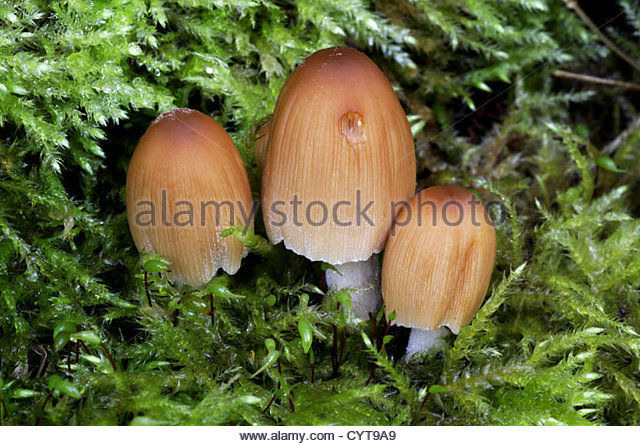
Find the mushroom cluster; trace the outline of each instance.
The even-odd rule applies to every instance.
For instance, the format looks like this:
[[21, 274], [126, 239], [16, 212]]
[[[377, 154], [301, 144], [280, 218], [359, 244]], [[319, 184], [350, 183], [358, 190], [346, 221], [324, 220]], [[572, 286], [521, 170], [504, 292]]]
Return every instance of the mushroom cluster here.
[[[416, 159], [409, 123], [388, 79], [368, 57], [354, 49], [338, 47], [319, 51], [306, 58], [290, 76], [279, 95], [273, 115], [258, 131], [255, 147], [258, 166], [262, 173], [262, 207], [267, 236], [274, 245], [283, 241], [287, 248], [312, 260], [331, 264], [325, 276], [329, 287], [349, 290], [354, 316], [368, 320], [384, 300], [386, 315], [396, 312], [395, 324], [412, 328], [406, 357], [438, 345], [450, 329], [454, 333], [471, 320], [487, 292], [496, 253], [495, 230], [478, 198], [460, 186], [433, 186], [414, 195], [416, 180]], [[247, 173], [240, 156], [229, 135], [214, 119], [195, 110], [175, 109], [158, 116], [141, 139], [129, 164], [126, 186], [128, 221], [138, 251], [157, 253], [171, 262], [170, 280], [196, 286], [207, 283], [220, 268], [234, 275], [247, 252], [243, 244], [231, 237], [221, 238], [221, 230], [230, 226], [252, 227], [254, 211]], [[377, 253], [385, 249], [381, 273]]]

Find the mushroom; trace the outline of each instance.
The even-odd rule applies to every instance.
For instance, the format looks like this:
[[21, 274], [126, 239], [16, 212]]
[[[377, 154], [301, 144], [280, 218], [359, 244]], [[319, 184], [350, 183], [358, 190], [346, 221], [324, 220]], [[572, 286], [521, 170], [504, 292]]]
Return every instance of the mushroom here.
[[398, 212], [385, 249], [382, 271], [382, 291], [386, 315], [396, 312], [394, 324], [412, 328], [407, 348], [407, 359], [417, 352], [425, 352], [440, 345], [448, 332], [447, 327], [455, 334], [472, 319], [485, 297], [493, 269], [496, 252], [496, 236], [494, 227], [485, 209], [476, 196], [461, 187], [453, 185], [429, 187], [416, 195]]
[[338, 47], [321, 50], [307, 57], [290, 76], [280, 93], [270, 124], [262, 181], [262, 197], [263, 215], [268, 236], [273, 244], [283, 241], [287, 248], [314, 261], [323, 261], [335, 266], [326, 275], [328, 285], [361, 289], [351, 294], [353, 314], [365, 320], [380, 305], [380, 293], [376, 278], [379, 274], [379, 263], [373, 255], [381, 251], [391, 227], [394, 201], [405, 200], [413, 194], [416, 182], [414, 145], [408, 121], [391, 85], [379, 68], [365, 55], [353, 49]]
[[253, 202], [246, 170], [239, 153], [226, 131], [212, 118], [195, 110], [180, 108], [162, 113], [149, 127], [137, 145], [128, 168], [126, 183], [127, 212], [130, 230], [137, 249], [144, 253], [156, 253], [172, 263], [168, 278], [178, 283], [198, 286], [208, 282], [220, 268], [230, 274], [236, 273], [246, 252], [244, 245], [232, 237], [220, 238], [220, 233], [225, 227], [243, 224], [247, 230], [254, 223], [245, 217], [252, 214]]

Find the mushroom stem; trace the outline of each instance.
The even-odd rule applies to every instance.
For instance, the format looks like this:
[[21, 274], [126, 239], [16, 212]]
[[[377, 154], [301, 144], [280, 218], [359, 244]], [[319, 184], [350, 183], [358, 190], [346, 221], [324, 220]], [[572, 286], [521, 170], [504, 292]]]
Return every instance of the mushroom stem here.
[[411, 331], [407, 347], [406, 356], [406, 362], [416, 353], [425, 353], [432, 349], [440, 347], [445, 344], [445, 339], [450, 332], [447, 328], [443, 326], [435, 330], [413, 328]]
[[328, 287], [335, 287], [338, 289], [342, 289], [346, 288], [355, 290], [350, 292], [351, 300], [351, 311], [354, 316], [367, 321], [370, 317], [370, 313], [374, 314], [379, 309], [381, 302], [381, 296], [379, 284], [380, 278], [380, 266], [376, 255], [375, 254], [367, 260], [363, 261], [345, 263], [340, 265], [334, 265], [335, 270], [331, 269], [326, 271], [326, 280]]

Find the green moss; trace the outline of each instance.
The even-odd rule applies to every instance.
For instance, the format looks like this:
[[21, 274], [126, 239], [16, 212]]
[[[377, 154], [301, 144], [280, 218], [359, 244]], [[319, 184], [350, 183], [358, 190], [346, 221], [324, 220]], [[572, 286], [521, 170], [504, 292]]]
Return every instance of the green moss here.
[[[0, 6], [0, 408], [2, 424], [637, 424], [640, 420], [640, 230], [638, 182], [640, 132], [632, 129], [606, 154], [602, 149], [635, 117], [634, 98], [622, 90], [555, 81], [550, 73], [559, 66], [588, 74], [600, 65], [599, 74], [633, 81], [639, 78], [597, 41], [573, 12], [557, 1], [489, 0], [390, 2], [323, 0], [289, 2], [93, 0], [57, 2], [23, 0]], [[392, 327], [382, 349], [385, 323], [379, 314], [375, 335], [370, 325], [345, 319], [335, 290], [322, 291], [323, 265], [313, 264], [279, 246], [269, 247], [258, 215], [255, 234], [239, 235], [253, 250], [236, 276], [219, 275], [208, 289], [174, 288], [153, 267], [147, 276], [151, 306], [146, 297], [144, 263], [130, 240], [122, 190], [128, 160], [140, 136], [158, 112], [185, 105], [211, 114], [229, 130], [246, 163], [255, 194], [260, 183], [253, 152], [254, 131], [272, 110], [284, 79], [310, 51], [345, 43], [367, 52], [392, 80], [411, 120], [418, 154], [419, 187], [451, 182], [475, 189], [482, 199], [501, 199], [510, 215], [498, 229], [498, 256], [489, 296], [475, 319], [443, 350], [405, 363], [402, 359], [407, 330]], [[640, 31], [636, 6], [625, 13], [625, 26], [605, 28], [629, 52], [637, 56], [632, 38]], [[601, 168], [601, 155], [610, 156], [622, 173]], [[343, 338], [343, 362], [335, 369]]]

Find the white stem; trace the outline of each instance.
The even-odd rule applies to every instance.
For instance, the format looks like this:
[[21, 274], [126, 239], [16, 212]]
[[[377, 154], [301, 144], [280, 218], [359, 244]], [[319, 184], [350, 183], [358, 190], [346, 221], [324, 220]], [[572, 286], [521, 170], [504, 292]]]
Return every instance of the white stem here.
[[346, 263], [341, 265], [335, 265], [337, 272], [331, 269], [326, 271], [326, 281], [329, 288], [335, 287], [338, 289], [353, 289], [349, 293], [351, 297], [351, 310], [353, 315], [358, 318], [365, 320], [369, 319], [369, 313], [375, 314], [379, 309], [381, 302], [381, 295], [379, 286], [380, 280], [380, 266], [376, 255], [374, 255], [367, 260], [363, 261]]
[[425, 353], [432, 349], [442, 347], [445, 343], [445, 339], [450, 332], [447, 328], [443, 326], [435, 330], [426, 330], [417, 328], [413, 328], [411, 331], [407, 347], [406, 358], [407, 362], [415, 353]]

